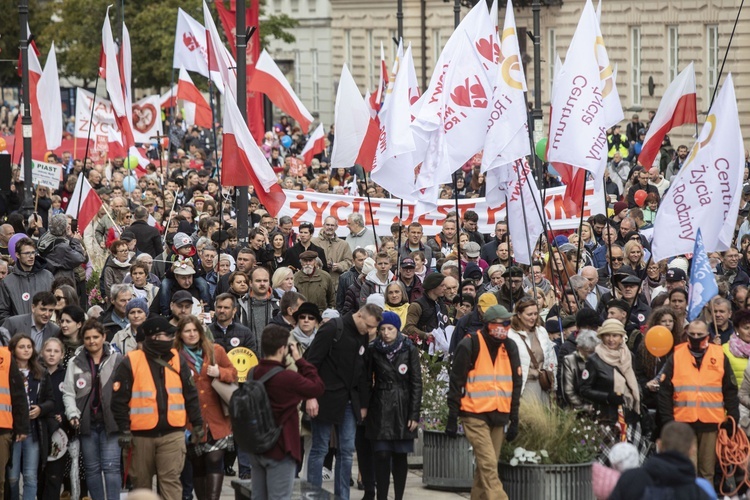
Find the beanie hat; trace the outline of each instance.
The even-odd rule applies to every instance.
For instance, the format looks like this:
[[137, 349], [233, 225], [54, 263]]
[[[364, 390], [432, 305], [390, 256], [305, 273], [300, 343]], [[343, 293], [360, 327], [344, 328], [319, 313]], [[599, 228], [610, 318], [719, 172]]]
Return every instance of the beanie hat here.
[[688, 267], [689, 265], [687, 260], [683, 257], [677, 257], [668, 263], [668, 268], [677, 268], [682, 270], [687, 276]]
[[628, 203], [623, 201], [619, 201], [614, 204], [614, 212], [615, 214], [619, 214], [622, 210], [624, 210], [628, 208]]
[[385, 324], [391, 325], [395, 327], [399, 332], [401, 329], [401, 320], [399, 316], [395, 312], [389, 311], [385, 311], [382, 316], [382, 319], [379, 325], [379, 328]]
[[339, 318], [340, 314], [337, 310], [332, 308], [327, 308], [329, 309], [324, 310], [322, 314], [322, 319], [325, 320]]
[[626, 332], [624, 327], [622, 323], [618, 320], [614, 319], [606, 319], [603, 323], [597, 332], [597, 335], [601, 337], [606, 334], [610, 334], [626, 336]]
[[383, 294], [377, 293], [373, 293], [368, 296], [366, 300], [366, 304], [372, 304], [384, 309], [385, 305], [385, 299]]
[[136, 297], [132, 299], [127, 303], [126, 308], [126, 317], [132, 309], [141, 309], [144, 313], [148, 314], [149, 308], [148, 304], [145, 298]]
[[423, 284], [423, 288], [425, 292], [432, 290], [440, 286], [443, 282], [445, 278], [444, 274], [438, 273], [431, 273], [425, 277]]
[[174, 237], [174, 247], [178, 250], [185, 247], [192, 246], [192, 240], [190, 236], [181, 232], [177, 232]]
[[371, 272], [375, 270], [375, 260], [370, 257], [369, 257], [364, 260], [361, 273], [362, 274], [366, 276]]

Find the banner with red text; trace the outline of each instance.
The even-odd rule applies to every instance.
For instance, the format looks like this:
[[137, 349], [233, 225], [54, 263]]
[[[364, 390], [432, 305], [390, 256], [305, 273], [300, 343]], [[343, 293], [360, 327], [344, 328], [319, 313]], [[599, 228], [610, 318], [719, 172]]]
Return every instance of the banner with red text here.
[[[277, 217], [291, 216], [295, 226], [302, 222], [311, 222], [317, 227], [322, 227], [324, 218], [331, 215], [339, 221], [338, 235], [343, 237], [348, 235], [347, 218], [352, 212], [360, 213], [365, 219], [367, 227], [372, 228], [373, 218], [378, 236], [391, 236], [390, 225], [399, 221], [400, 199], [387, 199], [371, 198], [372, 206], [372, 219], [366, 198], [304, 191], [285, 191], [286, 200]], [[564, 187], [547, 188], [545, 207], [546, 215], [553, 231], [578, 228], [579, 220], [576, 214], [567, 214], [563, 205]], [[404, 202], [403, 224], [407, 225], [416, 220], [423, 226], [424, 234], [429, 236], [439, 234], [446, 214], [455, 210], [455, 200], [438, 200], [437, 210], [414, 218], [415, 204]], [[459, 200], [459, 209], [462, 215], [468, 210], [474, 210], [479, 216], [478, 231], [490, 234], [494, 233], [495, 224], [506, 217], [505, 203], [498, 206], [489, 206], [485, 198]], [[584, 218], [600, 213], [605, 213], [604, 200], [601, 195], [595, 195], [593, 183], [589, 182], [586, 187]], [[527, 213], [527, 217], [539, 217], [535, 210], [534, 213]]]

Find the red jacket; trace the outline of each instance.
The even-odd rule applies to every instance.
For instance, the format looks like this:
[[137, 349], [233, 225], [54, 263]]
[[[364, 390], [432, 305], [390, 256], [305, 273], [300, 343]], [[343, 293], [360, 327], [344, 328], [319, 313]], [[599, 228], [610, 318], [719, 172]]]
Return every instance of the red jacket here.
[[[300, 440], [298, 406], [301, 400], [321, 397], [325, 390], [325, 386], [315, 367], [301, 357], [296, 363], [298, 371], [286, 370], [276, 375], [266, 382], [266, 389], [271, 405], [276, 424], [282, 426], [282, 433], [275, 447], [263, 455], [275, 460], [282, 460], [288, 455], [295, 459], [299, 464], [302, 460], [302, 454], [300, 448]], [[256, 381], [275, 366], [283, 366], [280, 362], [262, 359], [253, 372], [253, 377]]]

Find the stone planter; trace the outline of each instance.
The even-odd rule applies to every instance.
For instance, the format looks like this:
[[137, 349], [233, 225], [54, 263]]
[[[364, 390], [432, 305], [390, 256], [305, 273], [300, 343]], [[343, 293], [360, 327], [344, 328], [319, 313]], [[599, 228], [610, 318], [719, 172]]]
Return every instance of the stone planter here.
[[423, 453], [423, 484], [428, 488], [450, 491], [470, 491], [473, 483], [474, 465], [474, 458], [470, 443], [463, 435], [458, 435], [456, 439], [449, 438], [442, 432], [424, 430], [423, 435], [424, 440]]
[[423, 450], [424, 442], [423, 429], [420, 427], [418, 430], [418, 436], [414, 443], [414, 452], [407, 455], [408, 464], [409, 468], [421, 469], [423, 464]]
[[547, 465], [528, 465], [522, 464], [514, 467], [504, 463], [499, 463], [499, 474], [505, 490], [510, 499], [581, 500], [594, 500], [592, 485], [592, 469], [591, 464]]

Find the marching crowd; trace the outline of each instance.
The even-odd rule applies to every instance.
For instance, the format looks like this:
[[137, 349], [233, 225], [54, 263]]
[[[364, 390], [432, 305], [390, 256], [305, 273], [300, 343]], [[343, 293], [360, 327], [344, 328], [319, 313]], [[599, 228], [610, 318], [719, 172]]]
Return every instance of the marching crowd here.
[[[609, 213], [592, 215], [574, 231], [541, 235], [530, 266], [516, 264], [507, 221], [497, 222], [491, 235], [478, 232], [476, 212], [448, 213], [439, 234], [427, 237], [420, 223], [393, 224], [390, 236], [375, 235], [360, 212], [342, 220], [327, 216], [321, 226], [268, 214], [250, 190], [248, 245], [240, 245], [233, 193], [218, 183], [215, 157], [206, 152], [208, 134], [197, 127], [188, 130], [178, 121], [173, 127], [169, 162], [154, 161], [137, 181], [125, 171], [122, 157], [102, 165], [64, 155], [46, 160], [63, 164], [65, 175], [58, 190], [36, 189], [37, 212], [21, 214], [21, 184], [16, 166], [11, 191], [0, 193], [0, 332], [5, 347], [0, 349], [0, 485], [13, 497], [118, 499], [122, 486], [151, 489], [154, 476], [162, 499], [219, 499], [225, 474], [252, 480], [253, 498], [289, 498], [295, 476], [318, 486], [332, 477], [336, 496], [347, 500], [356, 482], [367, 498], [386, 499], [391, 486], [397, 500], [404, 497], [408, 453], [412, 452], [421, 417], [423, 356], [450, 361], [445, 434], [456, 437], [460, 427], [472, 445], [476, 467], [472, 498], [506, 499], [497, 467], [501, 446], [518, 436], [521, 400], [567, 407], [641, 447], [644, 459], [661, 432], [658, 451], [649, 458], [636, 483], [621, 480], [611, 498], [640, 498], [633, 488], [671, 488], [688, 498], [714, 498], [721, 480], [715, 473], [718, 425], [733, 433], [729, 417], [750, 434], [750, 296], [750, 222], [746, 221], [750, 187], [746, 188], [737, 228], [737, 248], [709, 255], [720, 290], [699, 320], [687, 321], [691, 255], [655, 263], [649, 255], [654, 216], [672, 174], [685, 158], [665, 144], [659, 164], [649, 171], [635, 165], [642, 128], [629, 123], [627, 136], [612, 131], [607, 183]], [[284, 188], [344, 193], [352, 189], [378, 197], [388, 195], [378, 186], [352, 184], [366, 177], [360, 166], [328, 173], [326, 152], [293, 176], [288, 160], [305, 144], [301, 132], [283, 120], [265, 137], [264, 149]], [[262, 453], [238, 446], [224, 395], [246, 381], [263, 382], [279, 437]], [[93, 221], [82, 229], [65, 213], [80, 175], [84, 175], [105, 203]], [[480, 165], [467, 164], [444, 191], [455, 197], [484, 196]], [[667, 327], [674, 341], [669, 355], [655, 358], [646, 347], [645, 334], [653, 326]], [[346, 223], [347, 237], [337, 237], [337, 229]], [[355, 452], [359, 471], [351, 471]]]

